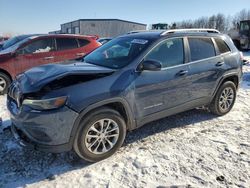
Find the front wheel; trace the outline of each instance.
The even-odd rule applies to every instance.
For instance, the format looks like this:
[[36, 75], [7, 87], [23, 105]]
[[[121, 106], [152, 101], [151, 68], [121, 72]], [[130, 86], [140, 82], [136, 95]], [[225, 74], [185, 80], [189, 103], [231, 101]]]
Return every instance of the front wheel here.
[[0, 95], [5, 94], [6, 94], [9, 86], [11, 82], [11, 79], [5, 74], [1, 72], [0, 73]]
[[112, 109], [108, 108], [102, 108], [95, 111], [90, 114], [80, 123], [80, 127], [75, 139], [74, 145], [74, 149], [78, 156], [88, 161], [92, 162], [96, 162], [104, 159], [110, 156], [116, 152], [120, 148], [124, 141], [126, 133], [126, 125], [124, 120], [120, 114], [116, 111]]
[[211, 112], [217, 115], [224, 115], [229, 112], [232, 108], [234, 104], [236, 97], [236, 87], [234, 83], [230, 81], [227, 81], [221, 85], [214, 98], [212, 102], [211, 103], [209, 108]]

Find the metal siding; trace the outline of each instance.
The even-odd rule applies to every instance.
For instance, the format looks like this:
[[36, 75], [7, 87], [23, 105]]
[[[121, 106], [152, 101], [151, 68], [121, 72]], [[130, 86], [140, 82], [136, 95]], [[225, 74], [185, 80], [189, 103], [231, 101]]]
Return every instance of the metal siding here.
[[115, 37], [126, 33], [132, 30], [145, 30], [146, 28], [146, 26], [137, 24], [119, 21], [110, 21], [106, 20], [108, 21], [80, 21], [80, 34], [84, 34], [97, 35], [100, 37]]

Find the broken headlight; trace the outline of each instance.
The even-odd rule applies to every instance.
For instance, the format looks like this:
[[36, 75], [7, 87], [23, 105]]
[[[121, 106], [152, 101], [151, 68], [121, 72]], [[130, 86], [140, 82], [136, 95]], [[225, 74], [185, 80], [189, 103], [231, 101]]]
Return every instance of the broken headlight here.
[[67, 98], [66, 96], [62, 96], [62, 97], [53, 98], [49, 99], [38, 100], [26, 99], [23, 101], [23, 105], [26, 105], [32, 108], [32, 109], [39, 110], [49, 110], [59, 108], [63, 106], [66, 102]]

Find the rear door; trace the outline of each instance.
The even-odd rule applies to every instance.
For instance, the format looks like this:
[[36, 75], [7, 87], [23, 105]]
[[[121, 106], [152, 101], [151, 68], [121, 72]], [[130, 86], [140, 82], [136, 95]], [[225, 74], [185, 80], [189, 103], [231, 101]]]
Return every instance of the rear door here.
[[209, 37], [188, 37], [188, 41], [190, 54], [190, 60], [188, 64], [189, 66], [190, 74], [192, 82], [191, 90], [191, 99], [194, 100], [201, 101], [201, 103], [205, 103], [209, 102], [216, 86], [218, 80], [223, 73], [224, 68], [225, 70], [225, 65], [223, 57], [219, 56], [216, 51], [213, 39]]
[[55, 47], [54, 46], [54, 42], [52, 38], [38, 38], [40, 39], [35, 39], [30, 42], [19, 49], [18, 49], [17, 53], [17, 57], [15, 59], [17, 62], [19, 68], [17, 73], [19, 73], [31, 68], [37, 66], [50, 63], [53, 63], [54, 59], [54, 51]]
[[78, 55], [77, 57], [78, 49], [78, 43], [76, 39], [77, 38], [69, 37], [57, 37], [56, 40], [56, 48], [57, 46], [55, 53], [55, 61], [57, 62], [61, 62], [69, 60], [78, 59], [79, 57]]

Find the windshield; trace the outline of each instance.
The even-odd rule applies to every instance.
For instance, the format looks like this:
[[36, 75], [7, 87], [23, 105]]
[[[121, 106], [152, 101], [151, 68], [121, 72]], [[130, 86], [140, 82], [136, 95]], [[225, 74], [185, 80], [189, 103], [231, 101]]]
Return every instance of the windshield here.
[[122, 37], [114, 39], [100, 47], [85, 57], [84, 60], [85, 62], [106, 67], [115, 69], [119, 69], [126, 66], [127, 65], [136, 57], [143, 51], [147, 48], [151, 42], [149, 40], [145, 39], [141, 39], [129, 37]]
[[2, 50], [9, 48], [11, 46], [12, 46], [17, 43], [23, 40], [24, 39], [29, 37], [30, 36], [32, 35], [21, 35], [19, 36], [18, 36], [11, 38], [6, 41], [5, 42], [2, 47]]

